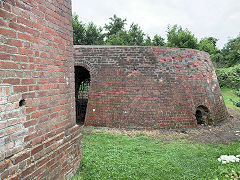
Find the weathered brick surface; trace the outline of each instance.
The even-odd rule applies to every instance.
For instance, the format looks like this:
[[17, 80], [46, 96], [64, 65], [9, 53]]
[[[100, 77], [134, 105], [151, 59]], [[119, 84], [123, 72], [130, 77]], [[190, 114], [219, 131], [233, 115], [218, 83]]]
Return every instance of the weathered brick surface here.
[[[5, 0], [0, 2], [0, 179], [65, 179], [73, 174], [77, 169], [81, 159], [82, 145], [82, 136], [79, 128], [76, 124], [74, 109], [75, 105], [74, 98], [74, 62], [73, 55], [71, 13], [71, 0]], [[20, 100], [26, 100], [21, 107], [19, 103]]]
[[75, 66], [82, 66], [86, 68], [90, 71], [91, 77], [90, 93], [88, 102], [85, 125], [132, 128], [160, 129], [161, 128], [187, 128], [196, 126], [197, 123], [195, 115], [197, 107], [201, 105], [207, 107], [210, 112], [213, 124], [226, 119], [228, 115], [220, 90], [215, 72], [208, 54], [200, 51], [189, 49], [183, 49], [160, 47], [153, 47], [89, 46], [75, 46], [74, 59], [75, 57]]

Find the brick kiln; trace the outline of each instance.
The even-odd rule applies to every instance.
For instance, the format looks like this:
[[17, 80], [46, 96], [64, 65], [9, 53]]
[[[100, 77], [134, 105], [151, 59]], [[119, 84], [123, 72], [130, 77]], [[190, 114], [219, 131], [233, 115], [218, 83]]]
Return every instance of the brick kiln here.
[[85, 125], [98, 126], [145, 129], [178, 128], [187, 128], [194, 127], [198, 124], [215, 124], [225, 119], [228, 115], [220, 90], [216, 75], [212, 64], [208, 54], [197, 50], [162, 47], [135, 47], [113, 46], [75, 46], [74, 56], [75, 60], [75, 67], [76, 83], [81, 84], [81, 76], [83, 79], [90, 78], [90, 87], [89, 96], [84, 118], [79, 118]]

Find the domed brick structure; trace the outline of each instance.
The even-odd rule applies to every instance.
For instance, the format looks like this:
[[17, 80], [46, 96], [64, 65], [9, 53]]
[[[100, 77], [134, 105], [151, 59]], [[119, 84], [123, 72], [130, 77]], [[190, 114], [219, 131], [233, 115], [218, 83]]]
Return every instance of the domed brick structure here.
[[78, 83], [78, 79], [88, 72], [87, 78], [90, 78], [90, 88], [88, 100], [85, 111], [87, 113], [81, 121], [88, 126], [94, 126], [144, 129], [181, 128], [189, 128], [197, 126], [197, 124], [216, 124], [226, 119], [228, 115], [220, 90], [216, 75], [211, 61], [207, 53], [191, 49], [184, 49], [161, 47], [136, 47], [114, 46], [75, 46], [74, 59], [75, 57], [75, 79]]

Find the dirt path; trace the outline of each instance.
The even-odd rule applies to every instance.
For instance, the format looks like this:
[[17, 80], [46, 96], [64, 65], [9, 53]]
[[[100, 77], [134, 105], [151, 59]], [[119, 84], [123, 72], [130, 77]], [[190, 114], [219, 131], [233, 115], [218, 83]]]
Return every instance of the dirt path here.
[[102, 132], [106, 132], [116, 134], [122, 134], [134, 137], [141, 135], [145, 135], [155, 139], [155, 138], [165, 140], [163, 141], [180, 140], [186, 140], [190, 141], [194, 143], [219, 144], [226, 144], [230, 142], [233, 142], [240, 141], [240, 111], [235, 109], [228, 109], [229, 113], [231, 117], [229, 119], [214, 127], [210, 126], [197, 126], [199, 127], [193, 129], [175, 130], [151, 130], [153, 131], [145, 130], [129, 130], [113, 128], [103, 128], [83, 127], [84, 134], [85, 133], [97, 132], [96, 133]]
[[235, 109], [228, 109], [229, 115], [230, 113], [230, 118], [224, 122], [223, 121], [220, 125], [213, 127], [209, 127], [209, 126], [197, 129], [191, 130], [188, 132], [189, 136], [187, 139], [192, 141], [195, 142], [207, 143], [214, 144], [224, 144], [235, 141], [239, 141], [240, 139], [240, 111]]

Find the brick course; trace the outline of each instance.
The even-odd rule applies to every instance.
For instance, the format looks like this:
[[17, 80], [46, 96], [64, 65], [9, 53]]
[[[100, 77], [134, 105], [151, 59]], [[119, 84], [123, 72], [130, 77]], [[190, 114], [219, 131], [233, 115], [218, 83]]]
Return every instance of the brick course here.
[[226, 119], [228, 115], [220, 90], [216, 75], [212, 64], [208, 54], [197, 50], [160, 47], [135, 47], [113, 46], [75, 46], [74, 56], [75, 60], [75, 66], [83, 66], [91, 73], [91, 80], [90, 91], [85, 121], [84, 125], [145, 129], [156, 129], [189, 128], [194, 127], [198, 124], [195, 115], [198, 106], [203, 106], [208, 108], [212, 122], [208, 123], [215, 124]]
[[[74, 88], [74, 58], [73, 60], [71, 0], [63, 0], [59, 1], [55, 0], [8, 0], [6, 1], [0, 1], [0, 108], [0, 179], [65, 179], [73, 175], [80, 163], [82, 150], [82, 137], [80, 127], [76, 125], [75, 115]], [[19, 100], [26, 100], [22, 105]]]

